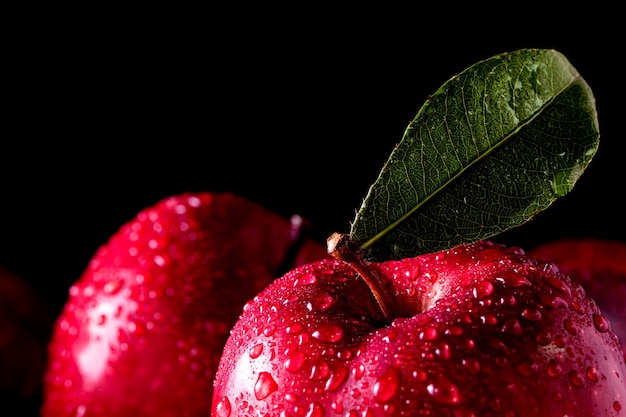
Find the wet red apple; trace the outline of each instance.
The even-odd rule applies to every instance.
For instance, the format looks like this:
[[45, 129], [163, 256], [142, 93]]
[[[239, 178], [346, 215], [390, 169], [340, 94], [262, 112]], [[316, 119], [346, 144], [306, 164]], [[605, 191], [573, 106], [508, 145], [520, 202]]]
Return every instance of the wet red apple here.
[[55, 326], [49, 349], [49, 361], [44, 381], [43, 417], [86, 417], [167, 416], [192, 417], [209, 415], [213, 380], [225, 341], [244, 304], [280, 274], [280, 270], [327, 257], [326, 248], [307, 237], [300, 218], [286, 219], [254, 202], [233, 194], [201, 192], [178, 195], [166, 198], [138, 213], [136, 217], [120, 228], [94, 255], [80, 279], [70, 288], [68, 300]]

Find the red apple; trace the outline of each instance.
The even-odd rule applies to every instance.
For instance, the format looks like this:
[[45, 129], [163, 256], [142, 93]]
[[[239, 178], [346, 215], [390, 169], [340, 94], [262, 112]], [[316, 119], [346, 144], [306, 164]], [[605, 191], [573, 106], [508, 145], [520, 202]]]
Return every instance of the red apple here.
[[290, 221], [248, 200], [230, 193], [203, 193], [177, 194], [143, 210], [131, 221], [124, 225], [95, 254], [81, 277], [70, 289], [68, 300], [56, 323], [49, 348], [49, 361], [44, 381], [43, 417], [152, 416], [203, 416], [209, 414], [213, 379], [229, 329], [236, 320], [244, 303], [278, 276], [278, 269], [328, 257], [325, 247], [300, 234], [301, 219], [295, 217]]
[[530, 255], [556, 264], [560, 270], [582, 285], [588, 295], [597, 302], [604, 315], [609, 318], [613, 330], [618, 336], [623, 345], [626, 341], [626, 242], [615, 240], [587, 237], [589, 238], [566, 238], [548, 242], [533, 248], [529, 251]]
[[608, 417], [623, 416], [626, 411], [626, 366], [620, 345], [607, 320], [580, 286], [551, 266], [526, 255], [523, 250], [483, 241], [436, 253], [378, 263], [366, 262], [355, 249], [332, 249], [339, 259], [319, 261], [294, 269], [272, 283], [246, 305], [227, 342], [217, 373], [211, 415], [216, 417], [273, 416], [329, 416], [546, 417], [579, 416]]
[[19, 407], [22, 416], [35, 411], [37, 406], [40, 402], [41, 381], [45, 366], [46, 356], [46, 346], [49, 340], [54, 317], [50, 309], [32, 285], [18, 274], [6, 268], [0, 267], [0, 400], [4, 407]]

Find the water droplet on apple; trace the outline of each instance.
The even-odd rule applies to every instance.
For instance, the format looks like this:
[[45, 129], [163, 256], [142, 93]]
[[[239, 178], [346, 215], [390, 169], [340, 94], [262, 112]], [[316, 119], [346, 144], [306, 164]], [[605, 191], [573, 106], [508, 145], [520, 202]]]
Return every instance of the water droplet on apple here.
[[306, 412], [306, 417], [322, 417], [326, 414], [325, 413], [322, 407], [319, 403], [315, 402], [310, 404], [308, 409]]
[[257, 344], [250, 349], [249, 354], [250, 358], [255, 359], [259, 357], [263, 351], [263, 344], [259, 343], [260, 344]]
[[319, 359], [311, 366], [309, 378], [313, 380], [322, 380], [330, 376], [330, 368], [326, 361]]
[[449, 359], [451, 356], [451, 350], [450, 345], [446, 343], [442, 343], [439, 347], [435, 349], [435, 354], [439, 357], [443, 359]]
[[505, 320], [505, 321], [502, 328], [503, 333], [517, 335], [522, 334], [522, 327], [520, 323], [516, 318], [512, 317]]
[[298, 401], [298, 397], [295, 393], [291, 392], [287, 392], [284, 397], [286, 401], [290, 403], [294, 403]]
[[437, 338], [438, 337], [438, 333], [436, 329], [432, 327], [429, 327], [420, 333], [419, 338], [421, 340], [433, 340]]
[[572, 295], [570, 287], [568, 286], [566, 282], [556, 276], [550, 275], [549, 275], [545, 277], [545, 280], [551, 287], [568, 296], [570, 299]]
[[299, 334], [298, 335], [298, 340], [297, 342], [299, 346], [304, 346], [309, 343], [310, 337], [309, 333], [304, 332]]
[[296, 351], [287, 358], [284, 363], [284, 367], [288, 371], [293, 373], [299, 371], [304, 366], [306, 359], [306, 355], [301, 351]]
[[512, 288], [518, 288], [524, 286], [530, 286], [531, 284], [530, 282], [523, 274], [508, 270], [500, 272], [496, 280], [502, 282], [506, 286]]
[[592, 366], [591, 366], [587, 368], [585, 374], [587, 378], [588, 379], [593, 382], [598, 382], [599, 378], [598, 373], [596, 368]]
[[578, 371], [572, 370], [569, 374], [569, 379], [572, 384], [576, 387], [580, 388], [584, 386], [584, 382]]
[[126, 280], [122, 279], [117, 279], [108, 282], [104, 285], [103, 290], [105, 294], [112, 295], [117, 294], [124, 285]]
[[540, 310], [535, 307], [530, 306], [524, 309], [521, 314], [522, 317], [527, 320], [537, 322], [541, 320], [542, 316]]
[[335, 413], [336, 414], [342, 414], [344, 410], [343, 405], [341, 398], [335, 398], [332, 404], [331, 403], [331, 408]]
[[327, 381], [324, 389], [331, 392], [335, 391], [344, 383], [347, 378], [349, 373], [349, 369], [342, 365], [336, 365], [332, 371], [331, 370], [330, 376]]
[[161, 267], [164, 267], [168, 262], [166, 257], [159, 255], [155, 255], [157, 256], [154, 256], [153, 260], [155, 264]]
[[479, 374], [481, 370], [481, 366], [479, 361], [477, 359], [473, 358], [466, 358], [461, 360], [463, 361], [461, 362], [465, 368], [473, 375], [475, 375]]
[[329, 324], [324, 324], [319, 327], [312, 333], [312, 337], [323, 342], [328, 343], [332, 343], [337, 342], [342, 339], [343, 335], [343, 330], [339, 327], [335, 325]]
[[256, 297], [255, 299], [247, 301], [244, 305], [242, 309], [243, 312], [245, 312], [249, 310], [251, 308], [256, 304]]
[[83, 296], [87, 298], [91, 297], [93, 296], [95, 292], [95, 288], [91, 285], [88, 285], [83, 288]]
[[327, 310], [334, 304], [335, 300], [330, 294], [326, 293], [321, 293], [315, 295], [307, 305], [307, 310], [314, 312], [323, 312]]
[[541, 332], [537, 334], [536, 339], [537, 343], [541, 346], [547, 346], [552, 340], [552, 335], [550, 331], [546, 329], [541, 331]]
[[482, 298], [486, 297], [490, 295], [494, 292], [494, 286], [491, 282], [485, 281], [481, 281], [475, 285], [472, 291], [474, 298]]
[[572, 308], [578, 313], [582, 314], [584, 311], [583, 307], [580, 301], [578, 300], [572, 300], [571, 303]]
[[574, 322], [570, 319], [569, 318], [564, 320], [564, 327], [568, 333], [573, 334], [571, 335], [576, 335], [577, 332], [576, 329]]
[[540, 301], [544, 307], [548, 308], [553, 310], [559, 308], [567, 308], [569, 305], [568, 301], [561, 297], [551, 294], [545, 293], [540, 295]]
[[305, 273], [298, 277], [294, 282], [294, 286], [299, 286], [315, 284], [317, 281], [317, 277], [312, 273]]
[[107, 320], [107, 316], [104, 314], [102, 314], [97, 317], [96, 322], [97, 325], [103, 325], [105, 324]]
[[480, 321], [482, 324], [495, 325], [498, 323], [497, 317], [494, 315], [489, 313], [479, 317]]
[[444, 404], [453, 405], [457, 404], [461, 402], [461, 396], [458, 387], [453, 383], [446, 379], [442, 378], [428, 385], [427, 386], [427, 392], [436, 400]]
[[489, 262], [496, 263], [502, 261], [500, 260], [511, 258], [512, 254], [510, 252], [498, 249], [485, 249], [478, 254], [478, 259], [480, 263], [491, 263]]
[[266, 398], [278, 389], [278, 385], [273, 378], [268, 372], [260, 372], [257, 380], [254, 387], [254, 393], [257, 400], [262, 400]]
[[429, 272], [424, 273], [424, 277], [426, 277], [430, 282], [434, 284], [436, 282], [437, 282], [439, 276], [437, 272], [433, 271], [429, 271]]
[[389, 367], [376, 381], [373, 387], [374, 396], [377, 401], [384, 402], [390, 399], [397, 393], [401, 378], [401, 373], [396, 367]]
[[338, 358], [344, 360], [348, 360], [352, 358], [354, 356], [352, 351], [349, 349], [341, 349], [343, 350], [339, 350], [336, 355], [337, 357]]
[[232, 411], [230, 402], [228, 398], [226, 397], [222, 397], [218, 403], [216, 407], [217, 417], [228, 417], [231, 415], [231, 411]]
[[382, 340], [387, 343], [391, 343], [392, 342], [396, 339], [397, 335], [397, 331], [395, 330], [391, 330], [384, 336], [383, 336]]
[[276, 326], [272, 324], [269, 325], [263, 329], [263, 334], [267, 337], [269, 337], [273, 335], [276, 331]]
[[564, 348], [565, 346], [565, 339], [563, 335], [556, 335], [553, 340], [555, 345], [560, 348]]
[[365, 372], [365, 367], [363, 364], [359, 364], [354, 368], [353, 367], [352, 372], [356, 380], [358, 380], [362, 378]]
[[610, 323], [608, 319], [604, 316], [600, 314], [593, 314], [592, 318], [595, 326], [598, 331], [602, 333], [606, 332], [611, 329], [610, 328]]
[[467, 350], [474, 349], [476, 346], [476, 344], [474, 340], [470, 338], [468, 338], [464, 340], [461, 346], [462, 348]]
[[493, 348], [494, 349], [500, 350], [504, 352], [508, 352], [508, 346], [500, 339], [494, 337], [489, 340], [489, 346]]
[[446, 329], [445, 333], [451, 335], [455, 336], [459, 336], [463, 334], [463, 328], [459, 326], [454, 325]]
[[412, 377], [416, 379], [418, 381], [424, 381], [426, 380], [428, 375], [424, 370], [420, 369], [412, 372]]
[[552, 378], [556, 378], [560, 375], [562, 370], [559, 364], [553, 359], [551, 359], [548, 364], [547, 367], [547, 371], [548, 375]]
[[520, 374], [524, 376], [531, 376], [537, 373], [539, 369], [539, 365], [533, 361], [531, 360], [525, 360], [521, 362], [518, 365], [517, 369]]
[[302, 331], [303, 327], [299, 323], [295, 323], [290, 325], [285, 328], [285, 332], [288, 334], [298, 334]]

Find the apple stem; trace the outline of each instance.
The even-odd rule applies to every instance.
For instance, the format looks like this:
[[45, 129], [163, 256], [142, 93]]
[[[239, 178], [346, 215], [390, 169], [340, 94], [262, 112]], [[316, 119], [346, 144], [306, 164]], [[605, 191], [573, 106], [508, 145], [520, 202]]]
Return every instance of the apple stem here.
[[393, 317], [391, 310], [393, 303], [387, 290], [383, 280], [377, 269], [371, 267], [371, 263], [364, 258], [362, 251], [358, 245], [351, 239], [349, 235], [335, 232], [327, 239], [327, 250], [330, 255], [337, 259], [345, 262], [349, 264], [366, 283], [370, 289], [383, 315], [386, 322], [390, 323]]

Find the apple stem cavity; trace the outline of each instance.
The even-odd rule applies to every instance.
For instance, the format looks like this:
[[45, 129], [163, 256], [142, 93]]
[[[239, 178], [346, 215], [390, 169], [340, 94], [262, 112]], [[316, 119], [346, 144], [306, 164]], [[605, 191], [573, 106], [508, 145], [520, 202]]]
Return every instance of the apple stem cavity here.
[[371, 263], [365, 259], [359, 246], [351, 239], [349, 235], [335, 232], [327, 240], [327, 252], [336, 259], [343, 261], [349, 264], [365, 282], [371, 291], [379, 307], [385, 322], [390, 323], [394, 316], [392, 311], [393, 301], [389, 293], [386, 289], [384, 281], [377, 270], [371, 266]]

